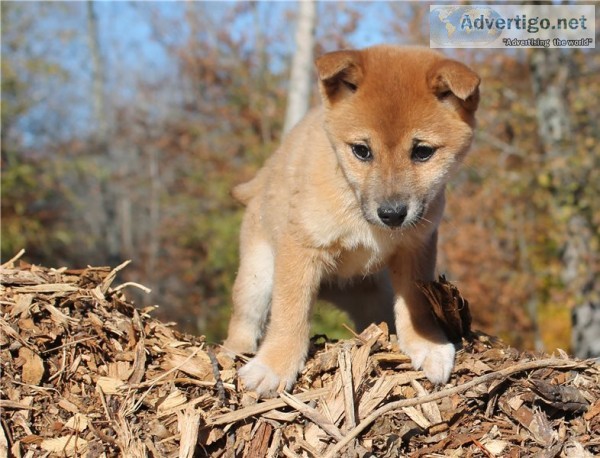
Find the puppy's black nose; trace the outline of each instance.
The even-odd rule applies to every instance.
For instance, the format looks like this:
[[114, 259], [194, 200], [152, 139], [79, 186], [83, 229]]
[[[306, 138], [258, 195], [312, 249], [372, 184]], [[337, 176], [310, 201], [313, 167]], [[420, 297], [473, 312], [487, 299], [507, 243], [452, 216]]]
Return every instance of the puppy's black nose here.
[[388, 226], [393, 227], [397, 227], [401, 225], [404, 221], [406, 217], [408, 212], [408, 208], [406, 205], [399, 203], [384, 203], [378, 208], [377, 212], [378, 216], [383, 223]]

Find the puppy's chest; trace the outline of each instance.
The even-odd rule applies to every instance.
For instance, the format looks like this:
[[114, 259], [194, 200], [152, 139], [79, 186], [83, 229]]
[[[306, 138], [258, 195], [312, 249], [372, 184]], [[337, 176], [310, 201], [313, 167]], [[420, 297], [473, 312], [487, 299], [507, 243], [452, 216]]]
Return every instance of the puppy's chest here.
[[369, 243], [355, 243], [342, 244], [337, 254], [334, 275], [340, 278], [346, 279], [357, 276], [365, 276], [379, 271], [396, 249], [396, 244], [391, 240], [379, 241], [375, 239], [365, 241]]

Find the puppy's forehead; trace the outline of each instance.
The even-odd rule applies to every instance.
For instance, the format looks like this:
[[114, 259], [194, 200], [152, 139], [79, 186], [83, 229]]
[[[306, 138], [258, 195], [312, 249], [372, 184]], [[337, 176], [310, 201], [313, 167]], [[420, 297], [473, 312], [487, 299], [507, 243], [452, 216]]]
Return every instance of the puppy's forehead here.
[[432, 50], [417, 48], [409, 48], [377, 47], [364, 50], [365, 56], [363, 60], [364, 72], [363, 88], [368, 91], [384, 88], [389, 91], [391, 95], [409, 91], [423, 91], [428, 90], [426, 75], [429, 69], [438, 61], [443, 59], [442, 55]]
[[393, 74], [400, 78], [409, 77], [412, 75], [420, 74], [425, 75], [427, 71], [436, 62], [444, 59], [444, 56], [438, 52], [427, 48], [413, 47], [378, 46], [362, 50], [363, 56], [362, 62], [363, 62], [366, 78], [375, 74]]
[[418, 48], [406, 48], [378, 47], [365, 50], [364, 69], [364, 79], [357, 93], [357, 101], [363, 111], [360, 116], [383, 136], [386, 143], [394, 143], [401, 141], [402, 133], [419, 128], [421, 124], [425, 125], [434, 114], [438, 105], [435, 97], [427, 83], [427, 72], [437, 61], [444, 59], [442, 55], [434, 51]]

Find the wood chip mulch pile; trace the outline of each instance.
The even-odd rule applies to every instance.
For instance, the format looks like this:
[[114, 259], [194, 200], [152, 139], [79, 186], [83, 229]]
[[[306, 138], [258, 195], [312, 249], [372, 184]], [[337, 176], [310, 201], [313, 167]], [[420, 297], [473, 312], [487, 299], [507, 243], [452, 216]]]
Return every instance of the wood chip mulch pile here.
[[463, 342], [450, 383], [443, 387], [433, 387], [398, 350], [395, 340], [384, 326], [372, 326], [350, 341], [330, 342], [322, 338], [313, 339], [310, 358], [292, 393], [262, 402], [240, 388], [236, 373], [244, 359], [231, 360], [203, 338], [184, 335], [150, 316], [151, 309], [136, 309], [124, 294], [128, 288], [142, 287], [132, 283], [113, 286], [118, 268], [51, 269], [30, 265], [16, 259], [0, 267], [0, 342], [1, 376], [0, 389], [0, 456], [171, 457], [354, 457], [443, 457], [583, 457], [600, 455], [600, 367], [590, 361], [575, 361], [562, 352], [555, 356], [520, 353], [487, 336], [473, 333]]

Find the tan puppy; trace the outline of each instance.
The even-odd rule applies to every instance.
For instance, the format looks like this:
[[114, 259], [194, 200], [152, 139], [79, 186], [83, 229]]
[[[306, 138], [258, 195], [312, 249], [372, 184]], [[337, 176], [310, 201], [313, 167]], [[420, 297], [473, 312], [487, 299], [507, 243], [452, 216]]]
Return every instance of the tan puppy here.
[[265, 397], [280, 389], [290, 389], [304, 364], [308, 348], [311, 307], [319, 294], [337, 304], [346, 305], [359, 328], [383, 319], [395, 322], [400, 348], [411, 358], [414, 366], [421, 369], [434, 384], [449, 380], [456, 350], [433, 320], [430, 309], [414, 282], [434, 280], [437, 230], [444, 209], [444, 185], [465, 154], [471, 142], [478, 99], [479, 77], [467, 67], [428, 49], [378, 46], [358, 51], [342, 51], [325, 54], [316, 61], [323, 106], [310, 112], [289, 134], [253, 180], [237, 187], [233, 194], [247, 206], [241, 230], [241, 262], [233, 293], [234, 307], [225, 348], [236, 353], [255, 352], [266, 325], [266, 333], [255, 357], [239, 371], [244, 385]]

